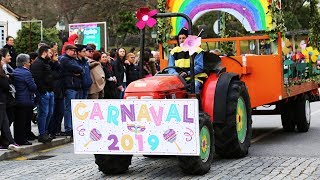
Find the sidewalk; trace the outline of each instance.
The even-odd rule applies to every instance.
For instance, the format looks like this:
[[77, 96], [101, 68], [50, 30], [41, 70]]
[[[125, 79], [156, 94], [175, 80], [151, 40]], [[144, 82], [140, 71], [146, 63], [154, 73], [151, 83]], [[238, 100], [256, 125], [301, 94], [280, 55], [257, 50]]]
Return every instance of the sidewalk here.
[[[32, 141], [32, 145], [29, 145], [19, 146], [23, 148], [24, 149], [20, 152], [19, 153], [11, 150], [0, 150], [0, 161], [5, 160], [16, 158], [20, 156], [25, 155], [31, 154], [35, 152], [50, 148], [62, 145], [68, 143], [70, 143], [72, 140], [70, 136], [61, 136], [54, 139], [53, 138], [52, 142], [44, 144], [43, 143], [39, 143], [38, 140], [30, 141], [31, 143]], [[36, 135], [38, 135], [38, 129], [37, 125], [32, 123], [32, 132]], [[13, 126], [11, 126], [11, 132], [13, 132]]]

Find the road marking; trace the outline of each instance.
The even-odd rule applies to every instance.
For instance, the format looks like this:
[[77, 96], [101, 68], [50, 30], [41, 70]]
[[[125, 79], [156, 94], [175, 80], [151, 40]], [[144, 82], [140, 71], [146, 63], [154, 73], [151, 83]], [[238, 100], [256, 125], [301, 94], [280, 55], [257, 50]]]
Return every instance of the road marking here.
[[268, 132], [256, 137], [257, 138], [255, 138], [251, 140], [251, 144], [255, 143], [260, 140], [266, 137], [267, 136], [268, 136], [275, 132], [280, 130], [281, 129], [283, 128], [281, 127], [277, 127]]
[[39, 152], [43, 153], [47, 152], [58, 149], [63, 147], [65, 145], [60, 145], [62, 146], [58, 146], [47, 149], [39, 151]]
[[[251, 144], [255, 143], [260, 140], [272, 134], [273, 133], [282, 129], [281, 125], [280, 127], [277, 127], [268, 132], [256, 137], [257, 138], [255, 138], [251, 140]], [[312, 111], [311, 115], [316, 115], [314, 114], [320, 113], [320, 110], [318, 110], [313, 112]]]
[[17, 161], [22, 161], [27, 160], [27, 158], [23, 156], [13, 159]]

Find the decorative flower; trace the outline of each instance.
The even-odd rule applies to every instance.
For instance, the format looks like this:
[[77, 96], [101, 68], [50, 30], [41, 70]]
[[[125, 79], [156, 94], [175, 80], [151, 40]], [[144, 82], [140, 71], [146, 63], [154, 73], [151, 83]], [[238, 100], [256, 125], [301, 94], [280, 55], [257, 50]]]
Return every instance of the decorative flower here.
[[156, 20], [151, 16], [153, 16], [157, 14], [157, 10], [151, 10], [150, 12], [149, 8], [141, 8], [137, 11], [136, 16], [139, 21], [136, 24], [136, 25], [141, 31], [147, 24], [150, 28], [152, 27], [156, 24]]
[[306, 62], [310, 62], [310, 60], [311, 58], [311, 62], [315, 63], [316, 62], [318, 58], [319, 52], [317, 49], [313, 49], [313, 47], [307, 47], [306, 49], [302, 51], [302, 54], [305, 56]]
[[307, 45], [303, 39], [300, 43], [300, 45], [301, 51], [305, 50]]
[[290, 53], [291, 49], [291, 45], [292, 45], [289, 39], [285, 38], [286, 39], [282, 39], [282, 51], [284, 55], [288, 55]]
[[183, 50], [184, 51], [189, 51], [189, 55], [191, 56], [196, 52], [197, 46], [198, 48], [201, 44], [201, 37], [195, 36], [193, 35], [189, 35], [185, 40], [180, 46]]
[[297, 53], [293, 55], [292, 60], [298, 61], [299, 62], [303, 59], [305, 59], [304, 55], [300, 52], [297, 52]]
[[203, 135], [201, 139], [202, 139], [201, 146], [201, 148], [202, 152], [206, 152], [208, 144], [208, 141], [205, 135]]
[[237, 131], [240, 132], [243, 127], [243, 126], [242, 122], [241, 122], [244, 115], [244, 114], [241, 108], [240, 109], [240, 105], [237, 109], [237, 113], [238, 112], [236, 116], [236, 118], [237, 124], [236, 122], [237, 126]]

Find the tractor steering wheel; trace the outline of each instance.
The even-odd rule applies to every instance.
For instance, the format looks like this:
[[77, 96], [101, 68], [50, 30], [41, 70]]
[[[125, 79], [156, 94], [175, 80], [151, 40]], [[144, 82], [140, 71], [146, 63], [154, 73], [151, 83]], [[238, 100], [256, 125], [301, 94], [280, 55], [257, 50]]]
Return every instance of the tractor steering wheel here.
[[183, 69], [183, 68], [176, 66], [169, 66], [165, 68], [160, 72], [158, 73], [161, 74], [169, 74], [169, 71], [168, 70], [172, 68], [173, 69], [175, 69], [178, 74], [182, 73], [183, 72], [187, 73], [188, 72]]

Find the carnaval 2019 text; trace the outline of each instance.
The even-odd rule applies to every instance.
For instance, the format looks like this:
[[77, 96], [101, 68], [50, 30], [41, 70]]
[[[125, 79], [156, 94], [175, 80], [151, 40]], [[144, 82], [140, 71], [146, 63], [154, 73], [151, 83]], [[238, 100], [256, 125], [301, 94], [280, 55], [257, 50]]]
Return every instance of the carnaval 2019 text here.
[[[94, 103], [93, 106], [82, 103], [76, 103], [73, 109], [73, 113], [78, 120], [84, 121], [89, 119], [90, 120], [98, 119], [107, 121], [107, 123], [113, 124], [117, 126], [119, 125], [119, 121], [123, 122], [127, 122], [129, 120], [132, 122], [138, 121], [139, 122], [145, 121], [154, 122], [156, 126], [161, 126], [163, 120], [169, 122], [173, 120], [177, 122], [188, 123], [194, 123], [194, 117], [188, 117], [189, 105], [178, 106], [177, 104], [172, 103], [169, 108], [168, 107], [156, 106], [144, 104], [140, 104], [136, 106], [133, 104], [122, 104], [118, 106], [111, 105], [103, 106], [99, 103]], [[164, 109], [168, 109], [164, 114]]]

